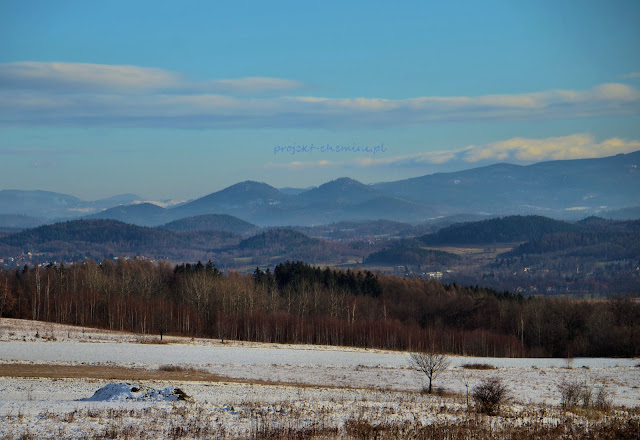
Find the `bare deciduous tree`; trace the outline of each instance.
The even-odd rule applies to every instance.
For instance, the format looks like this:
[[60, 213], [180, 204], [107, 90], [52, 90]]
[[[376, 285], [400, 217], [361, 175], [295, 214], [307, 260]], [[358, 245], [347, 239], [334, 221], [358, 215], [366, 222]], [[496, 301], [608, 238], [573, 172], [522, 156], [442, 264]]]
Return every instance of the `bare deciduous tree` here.
[[432, 392], [432, 384], [439, 374], [447, 369], [450, 365], [450, 361], [446, 355], [430, 352], [415, 352], [410, 354], [411, 363], [414, 368], [424, 373], [429, 381], [428, 392], [430, 395]]

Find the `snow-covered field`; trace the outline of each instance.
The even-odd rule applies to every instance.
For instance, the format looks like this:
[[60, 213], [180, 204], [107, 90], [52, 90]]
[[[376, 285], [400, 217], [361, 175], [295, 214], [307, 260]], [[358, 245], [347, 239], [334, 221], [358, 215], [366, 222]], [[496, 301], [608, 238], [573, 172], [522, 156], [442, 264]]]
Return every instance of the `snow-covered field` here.
[[[136, 388], [159, 391], [177, 386], [192, 398], [186, 401], [166, 401], [162, 399], [90, 399], [99, 388], [122, 389], [121, 380], [97, 379], [60, 379], [0, 377], [0, 438], [19, 438], [26, 433], [36, 438], [91, 438], [106, 435], [108, 427], [121, 437], [123, 427], [129, 427], [131, 438], [166, 436], [192, 438], [224, 437], [237, 438], [256, 436], [268, 428], [292, 428], [337, 429], [364, 419], [367, 423], [388, 424], [406, 422], [428, 424], [445, 420], [455, 421], [467, 413], [465, 380], [473, 386], [485, 378], [498, 375], [508, 387], [513, 400], [509, 412], [534, 411], [540, 423], [558, 423], [561, 417], [549, 416], [544, 408], [557, 407], [560, 401], [558, 386], [563, 380], [578, 380], [596, 389], [603, 386], [611, 395], [614, 405], [635, 408], [640, 406], [640, 360], [636, 359], [556, 359], [519, 359], [451, 357], [451, 367], [436, 379], [434, 386], [446, 389], [444, 397], [420, 395], [425, 377], [412, 369], [406, 353], [346, 348], [263, 344], [234, 342], [223, 344], [215, 340], [196, 340], [185, 338], [165, 338], [163, 345], [138, 335], [84, 329], [37, 322], [0, 319], [0, 364], [24, 364], [82, 366], [118, 366], [152, 370], [168, 365], [196, 368], [230, 378], [226, 381], [212, 383], [147, 381], [135, 384]], [[496, 369], [472, 371], [462, 366], [474, 363], [491, 364]], [[141, 429], [141, 419], [156, 419], [156, 436], [149, 428]], [[234, 379], [261, 380], [269, 383], [235, 383]]]

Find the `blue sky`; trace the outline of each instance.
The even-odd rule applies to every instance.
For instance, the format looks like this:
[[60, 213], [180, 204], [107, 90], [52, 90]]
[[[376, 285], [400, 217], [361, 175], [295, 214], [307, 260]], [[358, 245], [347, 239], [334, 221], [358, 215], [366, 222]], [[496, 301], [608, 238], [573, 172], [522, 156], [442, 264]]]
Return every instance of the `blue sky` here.
[[[147, 199], [187, 199], [204, 195], [243, 180], [260, 180], [275, 186], [307, 187], [345, 176], [372, 183], [503, 162], [526, 164], [543, 160], [606, 156], [640, 149], [640, 1], [551, 1], [357, 2], [289, 2], [119, 1], [60, 1], [6, 1], [0, 3], [0, 168], [0, 189], [45, 189], [93, 199], [132, 191]], [[345, 146], [362, 151], [274, 153], [276, 146]], [[366, 149], [384, 145], [385, 149], [374, 154]]]

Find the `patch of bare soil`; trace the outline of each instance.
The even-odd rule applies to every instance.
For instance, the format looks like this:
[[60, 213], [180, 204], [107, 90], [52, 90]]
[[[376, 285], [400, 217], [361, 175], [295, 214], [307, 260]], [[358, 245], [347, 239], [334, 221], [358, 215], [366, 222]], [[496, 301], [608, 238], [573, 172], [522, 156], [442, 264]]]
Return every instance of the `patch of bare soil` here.
[[242, 380], [221, 376], [200, 370], [188, 369], [173, 371], [131, 368], [114, 366], [88, 365], [64, 365], [11, 363], [13, 364], [0, 364], [0, 377], [41, 378], [84, 378], [114, 380], [129, 380], [133, 381], [146, 380], [185, 381], [206, 382], [242, 382]]
[[134, 381], [177, 381], [210, 382], [242, 383], [259, 385], [290, 386], [301, 388], [324, 388], [361, 389], [357, 387], [335, 385], [330, 387], [296, 382], [284, 382], [237, 378], [215, 374], [202, 370], [178, 367], [174, 369], [170, 369], [165, 366], [157, 369], [132, 368], [104, 365], [72, 365], [38, 364], [9, 363], [0, 365], [0, 377], [35, 378], [60, 379], [64, 378], [79, 379], [92, 379]]

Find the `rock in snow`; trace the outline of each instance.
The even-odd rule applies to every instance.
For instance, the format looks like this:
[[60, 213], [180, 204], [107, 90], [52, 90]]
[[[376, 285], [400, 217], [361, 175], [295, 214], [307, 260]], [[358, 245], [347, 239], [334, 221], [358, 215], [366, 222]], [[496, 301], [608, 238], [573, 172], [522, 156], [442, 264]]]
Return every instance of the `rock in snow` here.
[[88, 398], [78, 400], [83, 401], [123, 401], [127, 400], [140, 401], [168, 401], [185, 400], [189, 398], [180, 388], [170, 386], [160, 390], [156, 390], [146, 386], [139, 386], [135, 384], [123, 383], [110, 383], [95, 391], [94, 395]]

